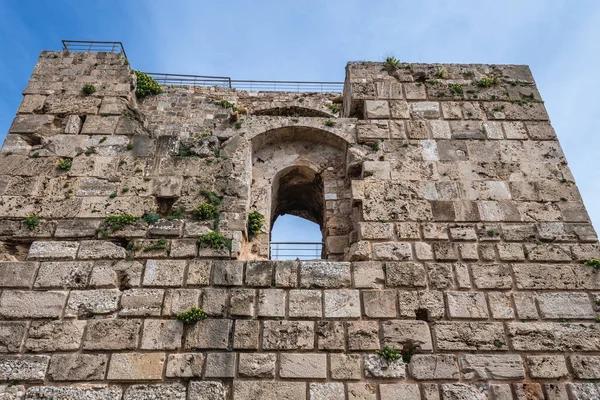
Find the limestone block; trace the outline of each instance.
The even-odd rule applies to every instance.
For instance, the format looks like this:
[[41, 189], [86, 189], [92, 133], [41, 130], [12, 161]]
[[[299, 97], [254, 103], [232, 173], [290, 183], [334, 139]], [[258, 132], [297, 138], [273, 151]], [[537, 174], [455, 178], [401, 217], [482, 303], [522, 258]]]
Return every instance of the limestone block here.
[[385, 262], [386, 287], [425, 287], [427, 284], [425, 269], [423, 265], [419, 263], [408, 262], [404, 263], [396, 262]]
[[400, 291], [398, 294], [398, 307], [400, 316], [406, 318], [416, 318], [417, 316], [427, 321], [440, 319], [445, 316], [445, 310], [444, 297], [442, 292], [433, 290], [424, 290], [422, 291]]
[[10, 128], [9, 129], [9, 133], [18, 134], [50, 134], [54, 130], [53, 126], [54, 116], [50, 115], [18, 115], [14, 119]]
[[210, 378], [233, 378], [235, 374], [236, 359], [237, 353], [226, 353], [222, 352], [220, 353], [208, 353], [206, 356], [206, 360], [205, 377]]
[[233, 345], [234, 349], [258, 349], [259, 341], [259, 321], [245, 320], [236, 320], [235, 325], [233, 341], [234, 341]]
[[487, 400], [487, 395], [483, 391], [483, 390], [476, 387], [460, 383], [454, 384], [446, 383], [441, 385], [441, 389], [442, 397], [445, 400]]
[[239, 364], [238, 373], [240, 377], [257, 378], [275, 378], [276, 358], [276, 353], [240, 353], [239, 358]]
[[103, 320], [93, 320], [88, 322], [87, 329], [83, 341], [83, 350], [123, 350], [136, 349], [142, 321], [133, 319], [105, 319]]
[[96, 233], [100, 225], [100, 221], [96, 220], [62, 220], [57, 222], [56, 232], [54, 236], [57, 238], [77, 238], [94, 236]]
[[327, 354], [293, 353], [280, 353], [279, 375], [283, 378], [309, 378], [322, 379], [327, 377]]
[[32, 285], [39, 263], [35, 262], [14, 262], [11, 261], [7, 262], [0, 262], [0, 287], [28, 288]]
[[386, 161], [363, 161], [363, 178], [379, 179], [386, 180], [390, 180], [390, 163]]
[[507, 264], [472, 264], [471, 269], [474, 283], [477, 288], [482, 289], [508, 289], [512, 287], [512, 278], [510, 268]]
[[230, 304], [229, 311], [230, 315], [235, 316], [242, 316], [253, 317], [255, 314], [254, 304], [255, 302], [256, 294], [255, 290], [249, 289], [232, 289], [230, 293]]
[[[316, 324], [316, 330], [315, 332], [317, 340], [317, 348], [323, 350], [340, 350], [345, 348], [346, 338], [343, 323], [338, 321], [318, 321]], [[353, 322], [347, 322], [350, 324]]]
[[593, 269], [581, 264], [527, 264], [513, 264], [512, 268], [515, 278], [517, 288], [522, 289], [569, 289], [573, 290], [596, 289], [600, 289], [600, 277]]
[[522, 361], [520, 355], [484, 355], [466, 354], [459, 357], [461, 371], [466, 380], [491, 380], [514, 379], [521, 379], [525, 377]]
[[[526, 361], [527, 369], [531, 378], [538, 379], [559, 379], [568, 377], [568, 372], [564, 356], [560, 355], [531, 355], [526, 357]], [[571, 363], [573, 366], [573, 357], [579, 357], [577, 356], [571, 356]], [[574, 367], [574, 374], [576, 369]]]
[[489, 316], [485, 297], [483, 292], [447, 292], [446, 294], [449, 313], [450, 317], [455, 318], [482, 319], [487, 319]]
[[330, 288], [347, 287], [351, 285], [351, 280], [350, 263], [346, 262], [312, 261], [308, 261], [300, 263], [300, 285], [304, 288]]
[[84, 318], [99, 314], [105, 314], [114, 313], [118, 308], [118, 304], [121, 293], [118, 289], [100, 289], [96, 290], [71, 290], [65, 313], [65, 317], [75, 317]]
[[594, 383], [567, 383], [567, 389], [570, 395], [573, 399], [584, 400], [594, 400], [600, 396], [600, 384]]
[[175, 350], [181, 348], [183, 332], [183, 323], [177, 320], [146, 319], [144, 322], [143, 333], [140, 348], [148, 350]]
[[421, 352], [432, 352], [432, 342], [431, 335], [428, 324], [422, 321], [389, 320], [382, 322], [382, 339], [384, 343], [399, 349], [417, 349]]
[[364, 117], [367, 119], [386, 119], [390, 117], [390, 109], [387, 100], [364, 100]]
[[349, 354], [331, 353], [329, 356], [330, 374], [331, 378], [337, 380], [361, 380], [362, 359], [360, 354]]
[[34, 386], [27, 389], [27, 398], [34, 399], [62, 399], [85, 400], [91, 399], [96, 400], [120, 400], [122, 396], [122, 390], [119, 386], [97, 385], [74, 386]]
[[426, 99], [426, 95], [425, 87], [421, 82], [417, 83], [403, 83], [406, 99], [411, 100], [421, 100]]
[[326, 318], [359, 318], [361, 315], [359, 291], [357, 290], [340, 290], [324, 290], [324, 309]]
[[506, 339], [502, 323], [494, 322], [444, 322], [435, 323], [434, 327], [437, 349], [442, 350], [495, 350], [493, 351], [507, 350]]
[[[306, 392], [306, 384], [302, 382], [263, 381], [241, 380], [234, 380], [233, 387], [234, 399], [252, 399], [275, 400], [281, 399], [292, 400], [305, 400], [307, 395]], [[188, 400], [198, 400], [203, 399], [212, 400], [212, 397], [195, 397]], [[215, 399], [221, 399], [225, 400], [225, 397], [215, 397]]]
[[404, 399], [409, 400], [420, 400], [421, 396], [418, 385], [416, 384], [394, 383], [396, 384], [380, 384], [380, 395], [382, 400]]
[[383, 266], [384, 265], [378, 262], [352, 262], [352, 272], [354, 279], [354, 287], [359, 288], [383, 288], [385, 279]]
[[100, 116], [91, 116], [87, 117], [85, 121], [82, 129], [81, 134], [90, 135], [94, 135], [98, 134], [105, 135], [111, 135], [115, 133], [116, 126], [120, 116], [108, 116], [104, 117]]
[[248, 261], [246, 267], [246, 285], [251, 286], [271, 286], [273, 278], [273, 263], [270, 261]]
[[21, 114], [40, 113], [42, 112], [43, 106], [47, 96], [42, 95], [38, 95], [34, 94], [35, 95], [24, 95], [24, 96], [18, 109], [17, 113]]
[[114, 353], [111, 357], [107, 378], [111, 380], [133, 381], [138, 380], [158, 380], [162, 378], [163, 365], [165, 360], [165, 353]]
[[434, 380], [443, 379], [456, 380], [459, 378], [459, 374], [456, 357], [452, 355], [441, 354], [437, 355], [416, 354], [411, 357], [409, 365], [409, 370], [410, 374], [414, 379], [421, 380]]
[[[578, 379], [597, 379], [600, 375], [600, 357], [596, 356], [578, 355], [571, 355], [569, 358], [574, 377]], [[558, 365], [563, 375], [567, 375], [566, 366], [564, 365], [564, 361], [562, 357], [560, 357]], [[545, 370], [545, 375], [552, 374], [552, 371]]]
[[439, 103], [435, 102], [416, 102], [411, 104], [411, 114], [414, 119], [438, 119], [440, 116], [440, 108]]
[[78, 258], [83, 260], [94, 259], [122, 259], [126, 258], [126, 250], [123, 248], [109, 241], [95, 240], [86, 240], [81, 242], [78, 254]]
[[67, 292], [59, 291], [30, 291], [4, 290], [0, 297], [0, 315], [4, 318], [59, 318], [66, 300]]
[[227, 319], [207, 319], [194, 325], [185, 332], [185, 349], [228, 349], [229, 337], [232, 326], [232, 321]]
[[540, 293], [537, 297], [539, 307], [542, 318], [547, 319], [594, 319], [596, 316], [589, 298], [587, 294], [583, 293]]
[[24, 335], [27, 330], [27, 322], [2, 322], [0, 325], [0, 353], [8, 353], [19, 352], [24, 339]]
[[74, 321], [33, 321], [30, 326], [25, 344], [25, 349], [32, 352], [43, 352], [70, 351], [79, 349], [83, 337], [86, 321]]
[[376, 354], [364, 354], [363, 358], [365, 373], [365, 377], [370, 378], [404, 379], [406, 376], [406, 368], [405, 364], [401, 359], [394, 361], [388, 361], [384, 358]]
[[515, 304], [515, 308], [518, 318], [522, 320], [533, 319], [538, 319], [539, 317], [537, 308], [535, 302], [535, 295], [531, 293], [513, 293], [513, 299]]
[[22, 155], [26, 156], [29, 155], [33, 147], [18, 134], [8, 134], [5, 139], [2, 145], [0, 152], [4, 157], [8, 157], [11, 155]]
[[488, 298], [490, 310], [493, 319], [514, 319], [514, 312], [512, 307], [512, 303], [510, 294], [502, 292], [488, 292]]
[[0, 355], [0, 380], [5, 381], [43, 381], [50, 359], [50, 357], [46, 355], [28, 355], [16, 356]]
[[86, 286], [92, 271], [93, 263], [89, 262], [45, 262], [41, 264], [34, 286], [36, 288], [69, 288], [80, 289]]
[[193, 258], [197, 256], [198, 250], [196, 240], [190, 239], [173, 239], [171, 242], [171, 246], [170, 257], [177, 258]]
[[45, 110], [47, 114], [97, 114], [101, 99], [93, 96], [70, 97], [66, 97], [55, 95], [51, 95], [46, 99]]
[[371, 121], [367, 122], [359, 121], [356, 127], [357, 131], [357, 139], [359, 143], [375, 143], [381, 139], [389, 139], [389, 132], [388, 121]]
[[322, 301], [322, 292], [318, 290], [289, 290], [289, 316], [293, 318], [323, 318]]
[[82, 118], [77, 115], [69, 115], [64, 122], [64, 130], [65, 134], [67, 134], [78, 135], [81, 130], [83, 123]]
[[597, 351], [600, 347], [600, 336], [598, 333], [600, 326], [593, 324], [586, 324], [582, 323], [574, 324], [566, 324], [549, 322], [545, 323], [512, 322], [508, 324], [508, 330], [514, 349], [518, 351], [524, 350], [531, 351]]
[[446, 263], [427, 263], [425, 264], [429, 277], [431, 286], [436, 289], [444, 289], [453, 288], [454, 286], [453, 268], [452, 264]]
[[[390, 100], [389, 103], [390, 113], [392, 119], [410, 119], [410, 112], [409, 105], [406, 101], [400, 100]], [[399, 134], [394, 134], [392, 129], [392, 138], [398, 138]], [[391, 121], [392, 125], [397, 126], [396, 121]]]
[[159, 398], [178, 400], [186, 400], [186, 387], [180, 383], [163, 383], [159, 384], [150, 384], [132, 385], [127, 388], [123, 396], [123, 400], [151, 400]]
[[145, 286], [164, 286], [177, 287], [182, 286], [184, 278], [184, 274], [187, 262], [184, 260], [147, 260], [142, 285]]
[[43, 137], [40, 151], [38, 152], [39, 156], [49, 156], [68, 157], [73, 158], [83, 151], [84, 145], [84, 138], [80, 136], [65, 134], [47, 137]]
[[232, 286], [241, 286], [243, 282], [243, 271], [245, 262], [241, 261], [214, 261], [212, 266], [213, 270], [213, 284], [217, 285]]
[[24, 398], [26, 390], [24, 385], [3, 384], [5, 385], [0, 385], [0, 394], [4, 400], [20, 400]]
[[54, 381], [79, 381], [100, 380], [104, 379], [108, 363], [108, 359], [107, 355], [101, 354], [54, 354], [51, 359], [48, 374], [49, 378]]
[[164, 297], [164, 289], [131, 289], [123, 292], [121, 299], [121, 310], [118, 315], [125, 316], [160, 316]]
[[200, 286], [204, 286], [209, 285], [210, 281], [211, 269], [211, 261], [205, 260], [199, 260], [190, 260], [188, 265], [187, 280], [188, 285]]
[[258, 297], [258, 315], [266, 317], [285, 317], [285, 312], [286, 300], [287, 294], [285, 290], [281, 289], [260, 289]]
[[382, 260], [401, 261], [412, 260], [412, 249], [410, 243], [398, 242], [385, 242], [383, 243], [374, 243], [372, 247], [373, 249], [373, 256], [375, 260]]
[[205, 313], [210, 316], [224, 316], [227, 311], [227, 290], [225, 289], [207, 288], [202, 291], [202, 306]]
[[29, 249], [27, 257], [28, 260], [74, 260], [79, 246], [79, 242], [55, 241], [34, 241]]
[[363, 308], [366, 316], [370, 318], [396, 318], [396, 290], [362, 290], [363, 300]]
[[269, 321], [265, 320], [263, 323], [263, 350], [287, 350], [314, 349], [314, 323], [310, 321]]
[[166, 371], [166, 377], [175, 378], [184, 378], [201, 377], [202, 375], [204, 360], [204, 354], [200, 353], [181, 353], [177, 354], [170, 354], [168, 357]]
[[347, 387], [348, 397], [349, 400], [376, 400], [377, 396], [377, 385], [374, 383], [359, 382], [361, 383], [347, 383]]

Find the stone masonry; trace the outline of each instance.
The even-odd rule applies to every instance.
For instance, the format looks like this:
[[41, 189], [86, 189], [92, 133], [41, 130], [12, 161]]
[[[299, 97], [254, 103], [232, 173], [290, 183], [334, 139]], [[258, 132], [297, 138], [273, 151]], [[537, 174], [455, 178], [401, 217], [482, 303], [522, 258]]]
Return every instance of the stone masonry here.
[[[438, 65], [349, 62], [343, 94], [236, 91], [219, 87], [165, 86], [162, 94], [136, 99], [136, 77], [123, 55], [112, 53], [78, 53], [42, 51], [0, 155], [0, 399], [86, 399], [471, 400], [600, 400], [600, 274], [584, 261], [600, 257], [598, 241], [529, 69], [512, 65]], [[310, 219], [320, 224], [325, 242], [322, 261], [269, 261], [270, 228], [277, 215], [288, 212]], [[210, 191], [220, 198], [218, 220], [199, 221], [193, 212]], [[208, 318], [185, 326], [175, 316], [193, 306], [201, 306]], [[215, 248], [197, 244], [198, 237], [217, 231], [232, 244]], [[251, 210], [266, 216], [261, 232], [249, 239], [247, 223]], [[139, 218], [112, 229], [104, 219], [125, 213]], [[377, 352], [388, 345], [402, 356], [390, 361]], [[87, 97], [81, 90], [86, 83], [97, 89]], [[158, 217], [150, 223], [140, 217], [153, 213]]]

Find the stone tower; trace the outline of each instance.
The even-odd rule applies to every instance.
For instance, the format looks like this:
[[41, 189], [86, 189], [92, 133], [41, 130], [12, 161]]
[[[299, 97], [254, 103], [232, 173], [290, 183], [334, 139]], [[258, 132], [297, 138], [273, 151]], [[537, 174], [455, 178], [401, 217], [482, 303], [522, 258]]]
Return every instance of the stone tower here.
[[[440, 65], [352, 62], [347, 65], [343, 93], [322, 93], [240, 90], [218, 82], [215, 87], [199, 85], [198, 78], [180, 78], [191, 85], [162, 86], [162, 94], [143, 93], [154, 84], [146, 75], [134, 73], [123, 53], [44, 51], [40, 56], [0, 154], [0, 395], [4, 399], [196, 399], [503, 400], [571, 400], [600, 399], [600, 325], [597, 318], [600, 290], [598, 241], [532, 76], [526, 65]], [[318, 223], [324, 238], [318, 261], [270, 260], [270, 228], [281, 214], [294, 214]], [[181, 316], [199, 306], [207, 317], [196, 322]]]

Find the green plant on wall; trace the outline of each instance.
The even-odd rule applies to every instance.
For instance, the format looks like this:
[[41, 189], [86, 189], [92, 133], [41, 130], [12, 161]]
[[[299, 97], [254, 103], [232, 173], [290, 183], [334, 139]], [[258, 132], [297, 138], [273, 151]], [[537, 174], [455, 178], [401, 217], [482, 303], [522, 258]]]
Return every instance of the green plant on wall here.
[[178, 314], [177, 315], [177, 319], [181, 321], [185, 325], [192, 325], [206, 318], [206, 315], [202, 308], [196, 307], [191, 307], [190, 309]]
[[221, 249], [226, 248], [231, 250], [232, 246], [232, 240], [224, 237], [223, 235], [216, 231], [213, 231], [206, 234], [200, 235], [197, 242], [201, 247], [206, 248]]
[[94, 85], [90, 84], [87, 84], [82, 87], [82, 92], [87, 96], [88, 96], [96, 92], [96, 88]]
[[66, 158], [61, 160], [56, 164], [56, 168], [62, 170], [70, 170], [72, 166], [72, 159], [70, 158]]
[[397, 350], [392, 347], [391, 347], [386, 344], [381, 350], [377, 350], [376, 353], [377, 354], [384, 358], [386, 361], [391, 362], [398, 360], [402, 357], [401, 353]]
[[135, 222], [138, 218], [128, 213], [120, 213], [122, 214], [106, 216], [104, 220], [105, 224], [109, 226], [113, 232], [119, 230], [123, 228], [123, 226], [129, 225]]
[[201, 203], [203, 204], [198, 204], [194, 210], [193, 214], [195, 218], [202, 221], [211, 220], [216, 220], [219, 216], [219, 211], [217, 206], [208, 202]]
[[136, 95], [139, 99], [149, 95], [156, 95], [162, 93], [162, 89], [156, 80], [147, 74], [143, 72], [137, 70], [133, 72], [136, 74], [137, 78]]
[[252, 240], [261, 230], [264, 224], [265, 218], [263, 214], [257, 211], [253, 211], [248, 214], [248, 232], [249, 240]]
[[27, 226], [29, 230], [33, 230], [37, 227], [39, 223], [39, 219], [36, 215], [32, 214], [31, 214], [27, 216], [24, 221]]

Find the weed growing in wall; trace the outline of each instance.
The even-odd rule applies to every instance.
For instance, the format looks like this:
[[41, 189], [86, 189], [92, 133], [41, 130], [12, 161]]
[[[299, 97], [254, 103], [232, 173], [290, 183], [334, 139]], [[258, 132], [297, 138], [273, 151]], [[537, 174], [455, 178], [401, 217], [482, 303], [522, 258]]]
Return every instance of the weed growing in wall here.
[[499, 79], [498, 75], [495, 75], [490, 78], [491, 77], [484, 77], [476, 82], [478, 86], [485, 87], [490, 87], [499, 83]]
[[328, 119], [324, 124], [329, 127], [332, 127], [336, 125], [336, 122], [333, 120], [332, 119]]
[[461, 97], [465, 96], [464, 95], [462, 86], [459, 84], [453, 84], [449, 86], [450, 92], [454, 95]]
[[70, 158], [66, 158], [61, 160], [56, 164], [56, 168], [61, 170], [65, 170], [67, 171], [71, 169], [72, 165], [72, 159]]
[[82, 91], [84, 95], [88, 96], [96, 92], [96, 88], [94, 85], [90, 84], [87, 84], [82, 87]]
[[226, 238], [221, 234], [215, 231], [213, 231], [206, 234], [200, 235], [197, 242], [200, 246], [205, 248], [209, 247], [215, 249], [221, 249], [226, 248], [231, 250], [232, 246], [232, 240]]
[[444, 79], [446, 74], [445, 70], [444, 68], [440, 66], [436, 71], [435, 76], [439, 79]]
[[331, 112], [335, 114], [339, 112], [340, 110], [340, 106], [332, 103], [333, 104], [327, 104], [327, 109], [328, 107], [331, 111]]
[[197, 205], [193, 212], [194, 217], [202, 221], [211, 220], [216, 220], [219, 216], [219, 211], [217, 206], [208, 202], [206, 202]]
[[600, 270], [600, 259], [596, 258], [594, 258], [584, 261], [584, 265], [591, 266], [596, 270]]
[[33, 230], [37, 227], [39, 223], [39, 219], [36, 215], [32, 214], [31, 214], [27, 216], [24, 221], [27, 226], [29, 230]]
[[177, 319], [181, 321], [185, 325], [192, 325], [206, 318], [206, 315], [202, 308], [196, 307], [191, 307], [190, 309], [179, 314], [177, 314]]
[[386, 361], [391, 362], [398, 360], [402, 357], [401, 353], [397, 350], [392, 347], [391, 347], [386, 344], [381, 350], [377, 350], [376, 353], [377, 354], [384, 358]]
[[220, 100], [222, 101], [216, 101], [214, 104], [222, 107], [227, 109], [231, 109], [234, 113], [235, 112], [238, 110], [236, 106], [232, 103], [228, 101], [224, 100]]
[[158, 214], [154, 213], [147, 213], [143, 215], [142, 218], [148, 225], [153, 225], [157, 223], [160, 219], [160, 217]]
[[222, 198], [212, 191], [202, 190], [201, 189], [200, 194], [203, 196], [208, 200], [208, 202], [214, 205], [220, 205], [221, 203]]
[[110, 227], [113, 232], [119, 230], [123, 228], [123, 226], [129, 225], [135, 222], [139, 218], [127, 213], [123, 213], [118, 215], [111, 215], [104, 218], [104, 223]]
[[164, 218], [169, 221], [176, 220], [181, 220], [185, 219], [184, 215], [185, 207], [182, 205], [181, 205], [177, 208], [178, 209], [166, 217]]
[[162, 250], [166, 249], [168, 244], [168, 240], [164, 238], [161, 238], [152, 244], [143, 247], [142, 251], [146, 252], [158, 250]]
[[265, 218], [263, 214], [257, 211], [253, 211], [248, 214], [248, 232], [249, 240], [252, 240], [261, 230], [264, 224]]
[[147, 74], [143, 72], [135, 70], [135, 73], [137, 77], [136, 95], [139, 99], [149, 95], [156, 95], [162, 93], [162, 89], [156, 80]]
[[384, 69], [391, 71], [398, 69], [400, 66], [400, 60], [396, 59], [395, 57], [391, 56], [392, 57], [387, 57], [384, 63]]

